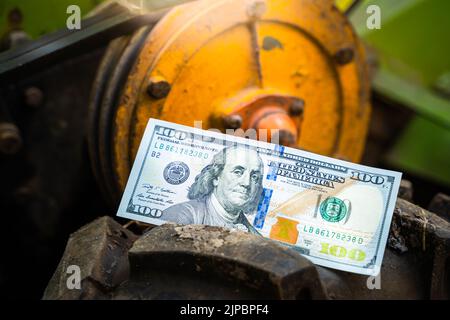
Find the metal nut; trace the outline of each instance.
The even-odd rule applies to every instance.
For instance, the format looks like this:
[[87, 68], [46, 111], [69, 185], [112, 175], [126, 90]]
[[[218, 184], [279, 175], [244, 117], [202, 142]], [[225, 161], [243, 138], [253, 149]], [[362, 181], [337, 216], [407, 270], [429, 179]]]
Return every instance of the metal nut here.
[[19, 129], [13, 123], [0, 123], [0, 152], [4, 154], [11, 155], [15, 154], [19, 151], [22, 146], [22, 140]]
[[349, 63], [353, 60], [354, 56], [354, 52], [353, 49], [349, 48], [346, 48], [339, 50], [334, 56], [335, 61], [340, 65], [344, 65]]
[[282, 129], [279, 132], [279, 143], [280, 145], [289, 146], [295, 146], [296, 142], [296, 137], [289, 131]]
[[224, 118], [224, 124], [225, 128], [232, 129], [237, 129], [241, 128], [243, 121], [241, 116], [240, 115], [232, 114], [234, 115], [229, 115], [225, 117]]
[[37, 108], [41, 106], [43, 102], [44, 98], [44, 94], [43, 93], [39, 88], [35, 87], [29, 87], [24, 91], [24, 95], [25, 103], [28, 106], [33, 108]]
[[303, 112], [305, 103], [303, 99], [295, 99], [291, 104], [289, 107], [289, 114], [292, 116], [300, 116]]

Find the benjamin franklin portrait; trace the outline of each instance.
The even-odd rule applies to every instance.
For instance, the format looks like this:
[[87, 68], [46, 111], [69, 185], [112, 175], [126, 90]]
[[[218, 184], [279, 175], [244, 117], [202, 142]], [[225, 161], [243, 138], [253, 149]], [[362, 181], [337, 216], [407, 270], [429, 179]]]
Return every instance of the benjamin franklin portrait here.
[[260, 234], [247, 219], [246, 215], [254, 215], [263, 189], [262, 185], [263, 171], [263, 161], [255, 150], [238, 146], [226, 147], [216, 154], [209, 165], [203, 168], [200, 174], [196, 176], [195, 181], [189, 188], [188, 197], [190, 201], [174, 205], [164, 210], [161, 219], [182, 224], [202, 224], [240, 229], [256, 234]]

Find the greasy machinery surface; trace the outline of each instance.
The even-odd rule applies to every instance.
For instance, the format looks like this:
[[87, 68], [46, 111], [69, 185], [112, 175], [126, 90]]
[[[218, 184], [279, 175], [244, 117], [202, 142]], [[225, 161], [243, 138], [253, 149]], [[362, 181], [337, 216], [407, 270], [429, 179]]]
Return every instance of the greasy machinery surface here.
[[90, 108], [90, 152], [96, 176], [111, 203], [117, 203], [124, 188], [148, 118], [156, 118], [190, 126], [199, 120], [203, 129], [279, 129], [280, 144], [295, 146], [308, 151], [356, 162], [360, 161], [364, 147], [370, 113], [370, 87], [363, 49], [346, 17], [334, 7], [333, 1], [291, 0], [264, 1], [218, 0], [187, 3], [170, 10], [153, 29], [143, 27], [129, 39], [118, 39], [110, 45], [99, 70], [93, 92], [95, 92]]
[[[273, 241], [247, 233], [209, 226], [168, 224], [145, 231], [140, 237], [108, 217], [100, 218], [82, 228], [71, 236], [62, 259], [44, 294], [44, 299], [450, 299], [450, 223], [437, 216], [402, 199], [398, 199], [377, 288], [368, 288], [368, 277], [313, 265], [298, 253]], [[71, 265], [78, 265], [81, 269], [81, 290], [68, 290], [66, 283], [68, 275], [64, 271]]]

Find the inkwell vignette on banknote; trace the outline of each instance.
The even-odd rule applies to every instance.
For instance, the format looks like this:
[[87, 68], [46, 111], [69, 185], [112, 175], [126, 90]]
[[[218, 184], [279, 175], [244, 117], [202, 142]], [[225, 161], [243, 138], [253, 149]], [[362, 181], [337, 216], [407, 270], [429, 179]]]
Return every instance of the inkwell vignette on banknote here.
[[377, 275], [380, 269], [402, 173], [364, 166], [274, 144], [171, 123], [160, 120], [150, 119], [142, 140], [118, 210], [118, 216], [157, 225], [169, 222], [184, 224], [204, 224], [244, 231], [269, 238], [291, 247], [316, 264], [345, 271], [369, 275]]

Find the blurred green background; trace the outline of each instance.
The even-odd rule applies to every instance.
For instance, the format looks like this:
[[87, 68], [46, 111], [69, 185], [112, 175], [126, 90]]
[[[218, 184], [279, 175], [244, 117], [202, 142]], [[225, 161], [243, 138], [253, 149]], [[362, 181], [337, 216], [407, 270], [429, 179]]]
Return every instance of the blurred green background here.
[[8, 30], [7, 17], [9, 12], [14, 8], [19, 8], [23, 15], [23, 22], [22, 26], [25, 32], [29, 34], [34, 39], [47, 33], [55, 31], [65, 26], [67, 17], [66, 10], [69, 5], [78, 5], [80, 8], [83, 16], [87, 14], [91, 9], [103, 1], [104, 0], [0, 0], [0, 34], [4, 34]]
[[[375, 92], [413, 111], [416, 115], [402, 132], [391, 150], [386, 157], [386, 161], [393, 166], [446, 185], [450, 187], [450, 18], [450, 0], [366, 0], [360, 2], [350, 15], [351, 21], [360, 36], [375, 50], [379, 65], [373, 84]], [[381, 12], [381, 29], [369, 30], [366, 25], [367, 15], [366, 8], [372, 4], [378, 5]]]

